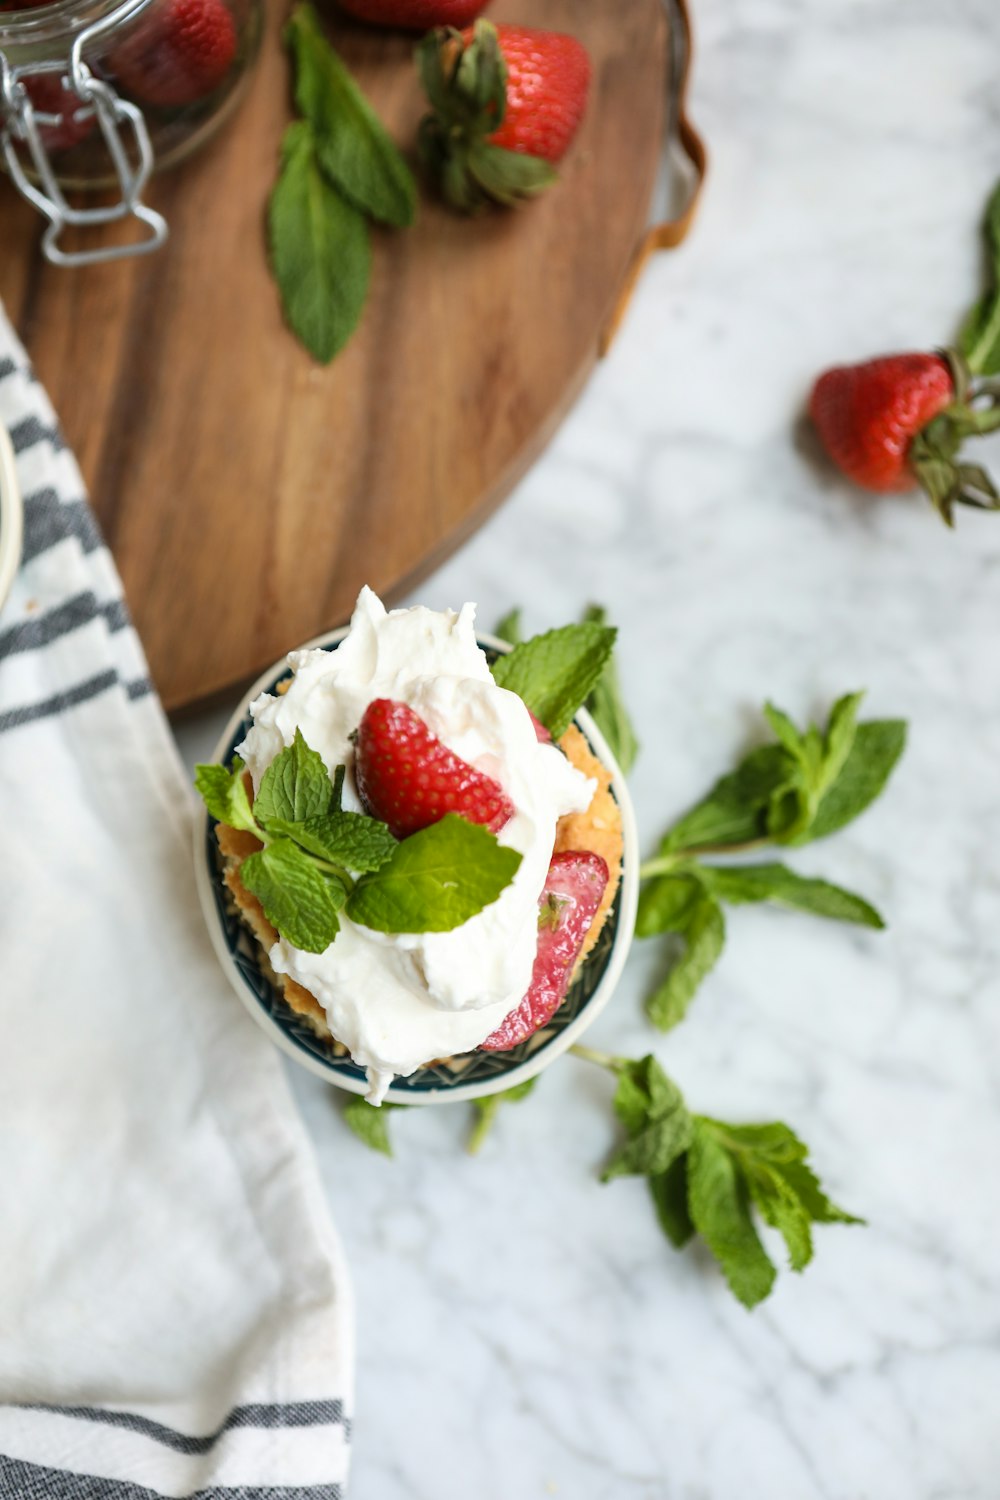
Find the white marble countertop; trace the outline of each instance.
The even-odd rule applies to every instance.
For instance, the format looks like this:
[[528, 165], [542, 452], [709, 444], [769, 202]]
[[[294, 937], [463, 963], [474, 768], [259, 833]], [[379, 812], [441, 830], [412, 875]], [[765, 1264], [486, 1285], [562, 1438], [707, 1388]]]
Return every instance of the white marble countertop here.
[[[867, 1229], [819, 1228], [815, 1263], [800, 1278], [783, 1271], [772, 1299], [750, 1315], [734, 1302], [705, 1253], [675, 1254], [660, 1236], [640, 1181], [599, 1186], [594, 1176], [613, 1137], [608, 1079], [571, 1058], [557, 1064], [530, 1101], [505, 1112], [478, 1160], [463, 1155], [464, 1106], [393, 1117], [397, 1159], [379, 1159], [348, 1135], [329, 1087], [291, 1067], [354, 1272], [359, 1308], [359, 1371], [353, 1496], [370, 1500], [995, 1500], [1000, 1490], [1000, 877], [1000, 518], [965, 513], [951, 536], [919, 497], [869, 501], [815, 466], [795, 427], [812, 376], [829, 363], [946, 341], [978, 284], [978, 216], [1000, 168], [1000, 14], [993, 0], [699, 1], [695, 115], [714, 153], [710, 187], [691, 243], [650, 268], [617, 344], [550, 449], [499, 515], [419, 592], [434, 606], [478, 599], [485, 626], [519, 601], [533, 630], [571, 620], [590, 599], [606, 603], [622, 630], [622, 670], [644, 748], [632, 784], [646, 844], [747, 745], [767, 695], [800, 717], [825, 710], [839, 691], [866, 686], [870, 714], [908, 716], [912, 743], [884, 801], [835, 839], [792, 856], [794, 863], [865, 891], [890, 917], [882, 935], [759, 908], [733, 911], [726, 954], [683, 1025], [664, 1039], [644, 1022], [640, 1001], [652, 954], [635, 952], [617, 997], [591, 1034], [595, 1045], [638, 1055], [654, 1046], [694, 1107], [734, 1119], [785, 1118], [802, 1133], [833, 1196], [869, 1220]], [[182, 726], [189, 759], [209, 751], [222, 714]]]

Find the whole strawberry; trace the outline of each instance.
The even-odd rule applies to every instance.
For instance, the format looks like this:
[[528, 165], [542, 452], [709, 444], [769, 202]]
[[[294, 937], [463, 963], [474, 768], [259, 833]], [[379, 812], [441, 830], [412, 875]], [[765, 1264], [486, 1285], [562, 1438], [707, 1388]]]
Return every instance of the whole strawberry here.
[[554, 165], [563, 158], [585, 114], [591, 75], [590, 60], [584, 47], [573, 36], [518, 26], [495, 26], [481, 19], [470, 32], [438, 31], [428, 36], [418, 49], [418, 66], [433, 111], [421, 123], [419, 141], [422, 160], [448, 202], [464, 212], [475, 212], [491, 201], [506, 205], [544, 190], [555, 178]]
[[549, 1021], [566, 996], [576, 963], [604, 894], [609, 876], [607, 864], [598, 854], [584, 851], [564, 851], [553, 856], [539, 901], [538, 942], [530, 986], [522, 1001], [481, 1045], [484, 1050], [507, 1050], [517, 1045]]
[[95, 130], [96, 122], [93, 112], [57, 73], [40, 73], [24, 78], [23, 83], [35, 115], [41, 141], [47, 151], [54, 153], [70, 149], [88, 137]]
[[353, 16], [376, 25], [422, 31], [441, 26], [463, 27], [475, 19], [485, 8], [489, 0], [340, 0], [341, 7]]
[[237, 39], [234, 19], [224, 0], [162, 0], [139, 26], [110, 56], [107, 65], [127, 91], [143, 104], [172, 109], [194, 103], [212, 93], [223, 82], [236, 57]]
[[995, 427], [995, 411], [976, 404], [979, 394], [960, 355], [950, 350], [944, 354], [910, 353], [885, 356], [856, 365], [833, 368], [818, 378], [810, 397], [809, 412], [826, 451], [839, 468], [861, 487], [881, 493], [905, 491], [922, 486], [949, 525], [953, 523], [953, 507], [957, 502], [995, 509], [1000, 498], [983, 468], [958, 462], [959, 449], [966, 437]]
[[386, 823], [397, 838], [404, 838], [453, 813], [498, 832], [514, 814], [515, 808], [497, 781], [478, 771], [447, 748], [408, 705], [388, 699], [376, 699], [367, 707], [357, 731], [355, 771], [359, 794], [369, 813]]

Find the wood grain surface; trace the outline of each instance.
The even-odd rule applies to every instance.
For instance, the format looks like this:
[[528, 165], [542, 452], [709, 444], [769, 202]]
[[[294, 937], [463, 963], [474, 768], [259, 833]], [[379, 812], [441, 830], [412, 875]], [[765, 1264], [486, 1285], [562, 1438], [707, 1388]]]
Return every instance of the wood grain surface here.
[[[572, 31], [588, 46], [596, 70], [589, 114], [552, 191], [521, 210], [464, 221], [424, 198], [417, 227], [398, 234], [378, 231], [371, 295], [358, 333], [329, 368], [316, 366], [285, 329], [264, 255], [263, 218], [281, 132], [289, 116], [288, 72], [278, 36], [284, 6], [272, 1], [261, 60], [242, 108], [214, 143], [190, 162], [155, 179], [148, 198], [171, 222], [171, 242], [156, 256], [73, 272], [49, 268], [39, 258], [40, 220], [0, 183], [0, 293], [57, 408], [121, 572], [157, 685], [169, 709], [200, 701], [248, 678], [304, 639], [344, 621], [364, 581], [392, 600], [434, 567], [492, 511], [550, 437], [593, 366], [600, 335], [645, 224], [663, 132], [668, 41], [661, 0], [496, 0], [489, 14]], [[421, 111], [410, 39], [348, 23], [328, 12], [331, 35], [396, 138], [408, 149]]]

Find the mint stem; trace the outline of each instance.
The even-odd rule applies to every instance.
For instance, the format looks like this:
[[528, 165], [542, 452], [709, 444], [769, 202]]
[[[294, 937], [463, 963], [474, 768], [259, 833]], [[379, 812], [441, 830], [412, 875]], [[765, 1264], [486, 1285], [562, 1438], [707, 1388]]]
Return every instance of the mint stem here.
[[598, 1050], [592, 1049], [581, 1044], [574, 1044], [568, 1049], [570, 1053], [582, 1059], [613, 1072], [617, 1072], [628, 1060]]
[[976, 343], [966, 356], [966, 361], [970, 370], [974, 374], [979, 374], [981, 361], [987, 353], [1000, 332], [1000, 296], [994, 295], [993, 304], [990, 316], [983, 328], [979, 338]]
[[767, 835], [741, 842], [694, 845], [668, 854], [653, 857], [640, 866], [639, 875], [640, 881], [658, 876], [680, 872], [685, 864], [704, 856], [722, 856], [742, 854], [770, 845], [775, 841]]

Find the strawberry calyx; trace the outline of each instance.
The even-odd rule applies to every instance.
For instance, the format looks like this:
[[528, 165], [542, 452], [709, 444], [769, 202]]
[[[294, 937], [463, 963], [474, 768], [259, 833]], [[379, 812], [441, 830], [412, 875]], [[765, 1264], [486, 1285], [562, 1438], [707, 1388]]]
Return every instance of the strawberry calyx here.
[[419, 126], [418, 147], [422, 162], [449, 205], [465, 213], [481, 212], [490, 202], [508, 206], [540, 192], [554, 182], [557, 173], [548, 161], [525, 152], [508, 150], [489, 141], [504, 121], [507, 109], [508, 70], [495, 25], [480, 18], [469, 37], [451, 27], [430, 32], [417, 47], [417, 66], [431, 109]]
[[1000, 430], [1000, 380], [974, 376], [962, 354], [953, 349], [941, 349], [937, 354], [949, 365], [954, 389], [953, 399], [914, 437], [908, 452], [908, 463], [915, 477], [948, 526], [954, 526], [954, 508], [958, 503], [988, 510], [1000, 509], [1000, 492], [983, 466], [960, 461], [960, 451], [967, 438]]

